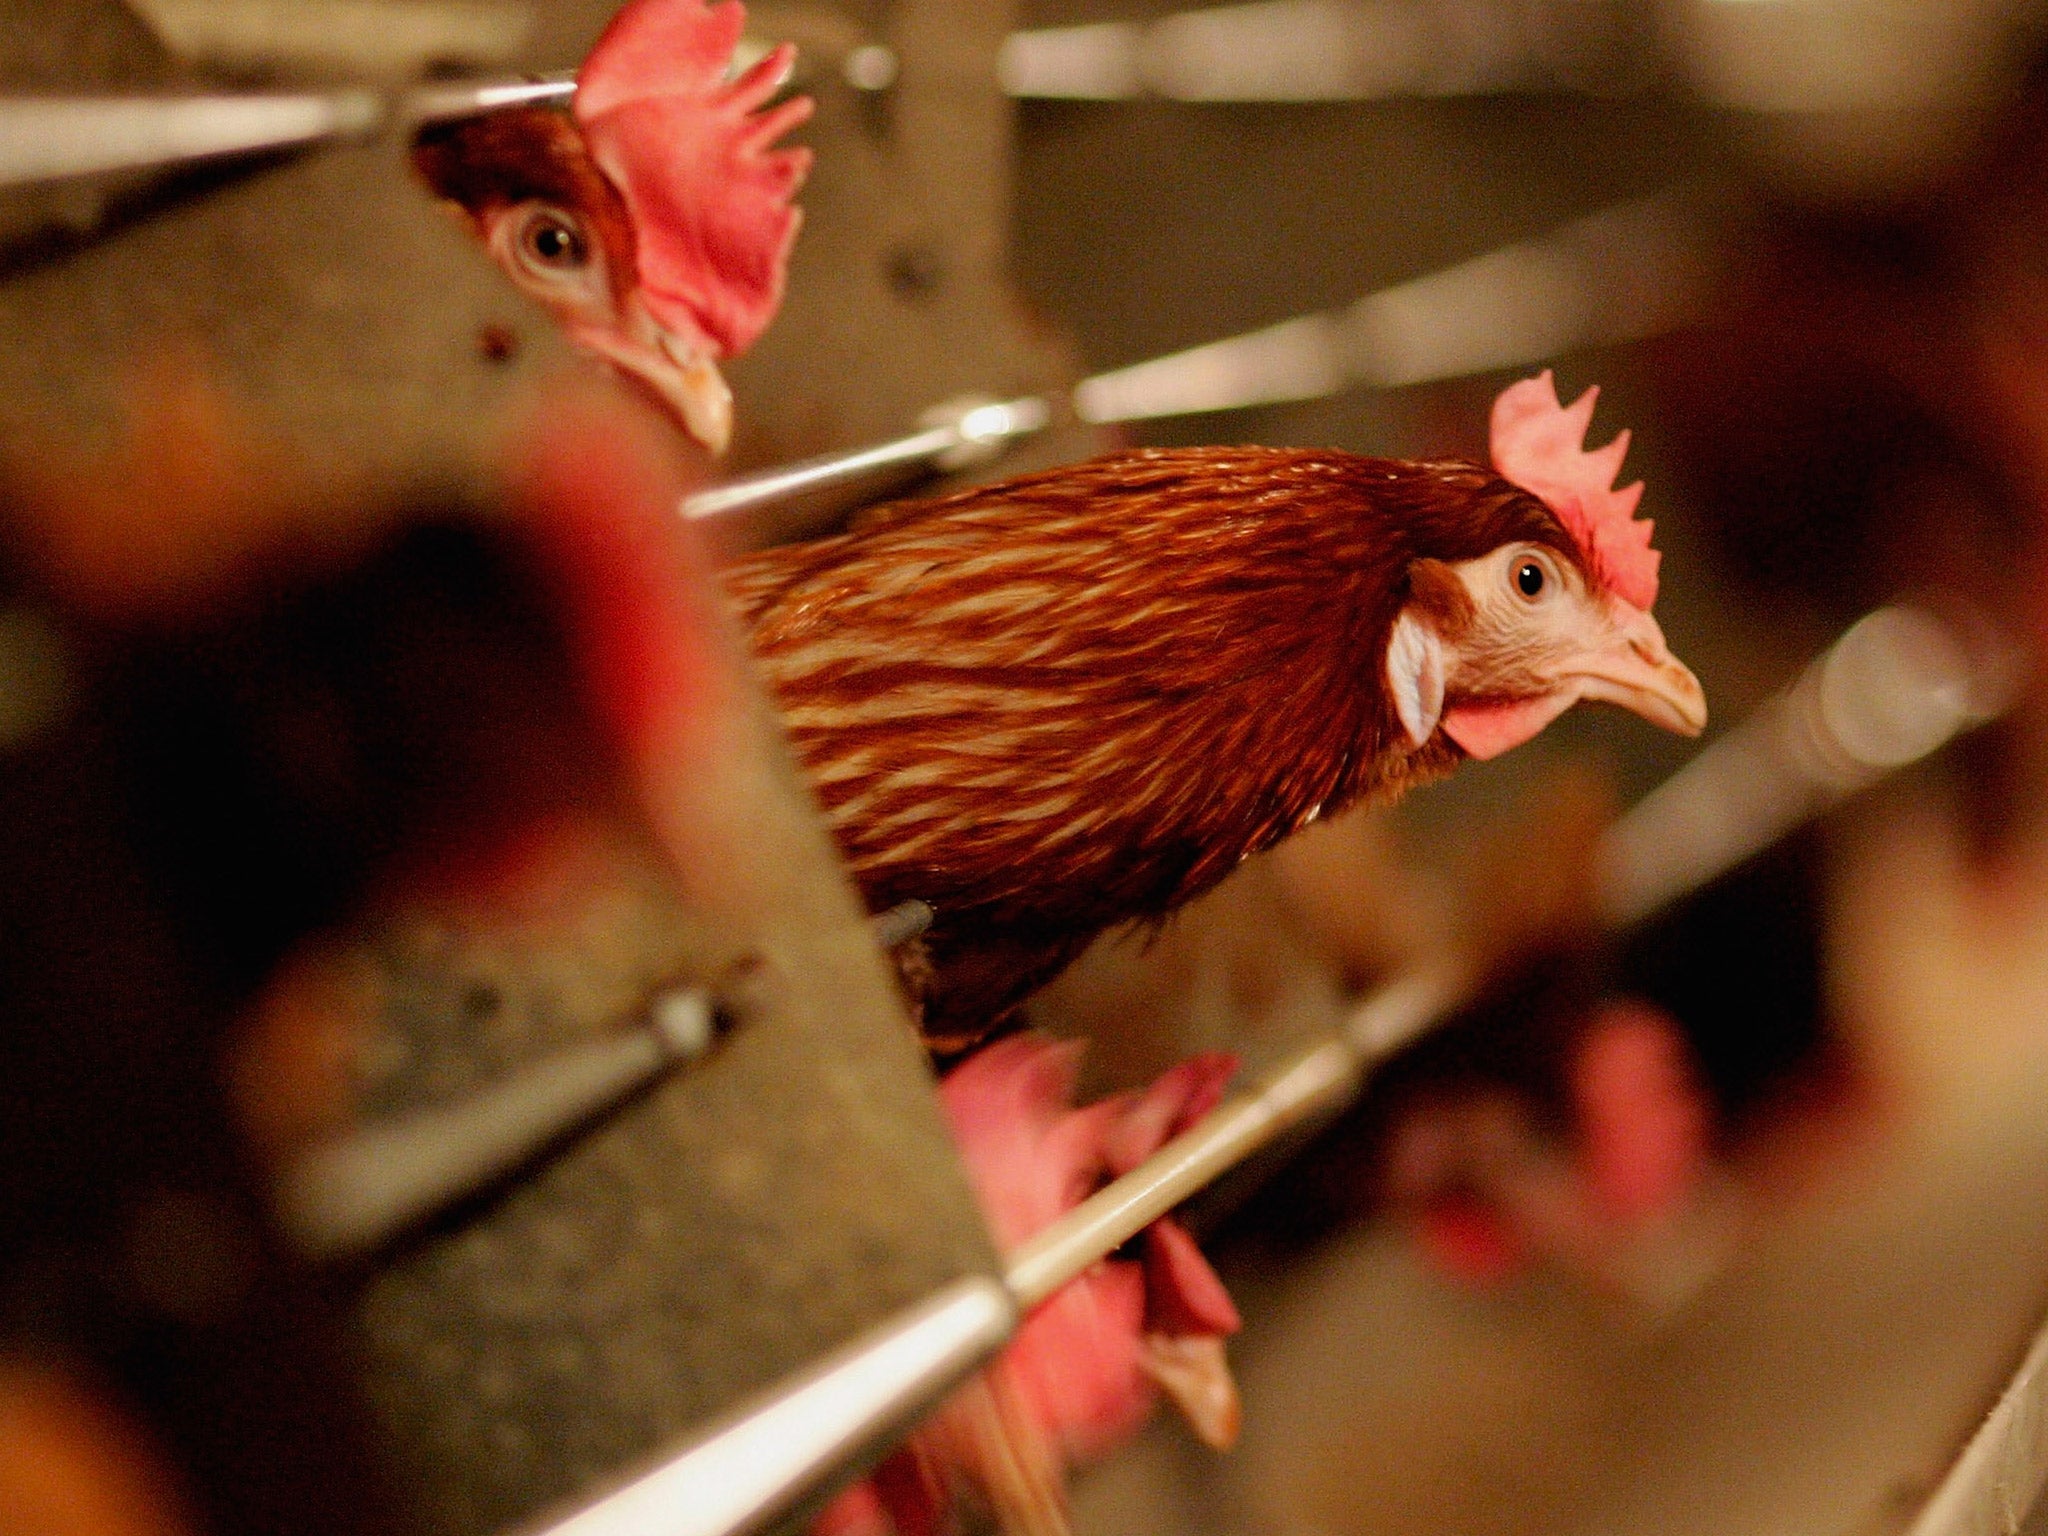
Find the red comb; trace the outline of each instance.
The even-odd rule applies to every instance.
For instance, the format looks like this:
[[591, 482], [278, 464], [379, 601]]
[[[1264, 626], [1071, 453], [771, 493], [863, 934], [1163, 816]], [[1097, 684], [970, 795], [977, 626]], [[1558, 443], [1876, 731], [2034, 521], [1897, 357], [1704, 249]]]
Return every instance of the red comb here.
[[1560, 405], [1550, 370], [1512, 385], [1499, 396], [1492, 411], [1491, 437], [1493, 464], [1502, 477], [1544, 500], [1571, 532], [1601, 584], [1639, 609], [1650, 610], [1657, 595], [1660, 554], [1650, 547], [1653, 523], [1633, 518], [1644, 489], [1641, 481], [1619, 490], [1612, 489], [1631, 438], [1626, 429], [1604, 448], [1588, 452], [1583, 446], [1598, 394], [1597, 387], [1587, 389], [1569, 408]]
[[574, 109], [595, 162], [619, 190], [635, 228], [641, 292], [657, 322], [705, 342], [716, 356], [735, 356], [752, 344], [772, 318], [781, 300], [788, 258], [802, 215], [789, 201], [804, 179], [812, 159], [808, 148], [772, 148], [775, 140], [811, 115], [812, 102], [800, 97], [757, 113], [787, 80], [795, 50], [782, 44], [729, 84], [723, 79], [744, 24], [745, 10], [737, 1], [709, 7], [700, 0], [631, 0], [606, 29], [579, 73]]

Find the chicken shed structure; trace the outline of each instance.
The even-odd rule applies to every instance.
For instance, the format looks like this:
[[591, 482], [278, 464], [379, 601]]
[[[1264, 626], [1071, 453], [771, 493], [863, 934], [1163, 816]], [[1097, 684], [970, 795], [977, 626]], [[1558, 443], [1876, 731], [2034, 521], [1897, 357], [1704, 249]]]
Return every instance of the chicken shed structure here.
[[[497, 113], [566, 111], [611, 0], [39, 0], [0, 8], [0, 475], [8, 486], [0, 628], [0, 748], [8, 777], [0, 1523], [12, 1531], [702, 1532], [985, 1522], [1080, 1532], [2021, 1532], [2042, 1519], [2036, 1332], [2048, 1294], [2040, 762], [2033, 685], [2042, 502], [2039, 19], [2027, 5], [1289, 0], [1240, 8], [901, 0], [750, 7], [735, 70], [793, 41], [812, 163], [780, 314], [719, 359], [735, 430], [715, 465], [584, 356], [422, 175], [421, 145]], [[1059, 1222], [997, 1250], [903, 999], [929, 907], [864, 910], [718, 597], [718, 572], [750, 550], [821, 535], [881, 496], [1062, 466], [1121, 445], [1246, 443], [1475, 460], [1500, 387], [1546, 366], [1634, 425], [1665, 552], [1663, 625], [1714, 695], [1716, 735], [1700, 749], [1581, 711], [1534, 745], [1388, 810], [1358, 807], [1256, 858], [1156, 931], [1109, 935], [1028, 1005], [1034, 1029], [1088, 1042], [1083, 1092], [1134, 1095], [1182, 1058], [1228, 1051], [1245, 1065], [1221, 1104], [1099, 1170]], [[1046, 1302], [1178, 1210], [1238, 1299], [1242, 1443], [1220, 1457], [1165, 1419], [1058, 1489], [903, 1502], [895, 1446]], [[880, 1463], [883, 1498], [830, 1502]]]

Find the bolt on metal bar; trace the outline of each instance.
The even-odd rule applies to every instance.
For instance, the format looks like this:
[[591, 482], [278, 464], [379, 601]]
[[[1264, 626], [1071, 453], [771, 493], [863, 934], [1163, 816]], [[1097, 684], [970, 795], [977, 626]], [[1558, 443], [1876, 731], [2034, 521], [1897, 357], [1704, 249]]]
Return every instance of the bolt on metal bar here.
[[669, 1071], [704, 1054], [717, 1038], [711, 997], [700, 989], [681, 989], [656, 998], [642, 1027], [559, 1053], [446, 1107], [428, 1109], [352, 1133], [307, 1154], [280, 1179], [276, 1207], [285, 1230], [308, 1256], [331, 1261], [374, 1251], [413, 1226], [506, 1178], [571, 1131], [592, 1122]]
[[[355, 1130], [304, 1155], [278, 1182], [277, 1207], [282, 1226], [308, 1256], [332, 1262], [373, 1252], [409, 1228], [507, 1178], [578, 1130], [590, 1128], [669, 1071], [705, 1056], [721, 1034], [720, 1008], [707, 990], [684, 986], [656, 996], [636, 1029], [565, 1050], [454, 1102]], [[887, 950], [919, 935], [933, 919], [931, 906], [909, 900], [869, 920], [876, 943]]]
[[927, 903], [913, 899], [898, 904], [875, 916], [871, 921], [876, 942], [883, 949], [892, 950], [923, 934], [930, 926], [935, 916], [934, 909]]
[[842, 489], [863, 489], [900, 471], [916, 471], [929, 467], [944, 450], [958, 443], [957, 435], [946, 427], [936, 427], [859, 448], [821, 455], [792, 464], [729, 480], [693, 494], [682, 502], [682, 515], [691, 520], [729, 516], [804, 496]]

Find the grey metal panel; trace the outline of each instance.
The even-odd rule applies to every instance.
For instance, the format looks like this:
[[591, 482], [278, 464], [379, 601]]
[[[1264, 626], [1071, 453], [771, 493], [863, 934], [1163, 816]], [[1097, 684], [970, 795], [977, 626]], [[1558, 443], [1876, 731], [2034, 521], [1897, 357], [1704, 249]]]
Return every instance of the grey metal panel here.
[[178, 372], [206, 375], [259, 436], [279, 441], [309, 474], [377, 483], [435, 473], [472, 477], [491, 461], [527, 403], [532, 381], [567, 365], [567, 350], [550, 326], [484, 264], [456, 224], [411, 183], [395, 145], [376, 143], [321, 152], [262, 169], [219, 172], [223, 183], [204, 189], [162, 188], [159, 203], [123, 212], [79, 249], [28, 261], [0, 289], [0, 433], [18, 435], [56, 429], [103, 441], [115, 436], [140, 396]]
[[692, 785], [690, 889], [679, 891], [644, 847], [612, 843], [542, 924], [454, 926], [420, 915], [395, 914], [373, 942], [386, 1000], [364, 1100], [378, 1114], [444, 1098], [627, 1018], [650, 992], [675, 976], [716, 978], [745, 955], [767, 958], [766, 1005], [716, 1052], [484, 1208], [395, 1256], [371, 1281], [361, 1310], [375, 1390], [430, 1497], [437, 1529], [486, 1532], [581, 1492], [949, 1279], [993, 1264], [927, 1087], [920, 1050], [893, 1004], [873, 941], [765, 739], [758, 754], [740, 753]]

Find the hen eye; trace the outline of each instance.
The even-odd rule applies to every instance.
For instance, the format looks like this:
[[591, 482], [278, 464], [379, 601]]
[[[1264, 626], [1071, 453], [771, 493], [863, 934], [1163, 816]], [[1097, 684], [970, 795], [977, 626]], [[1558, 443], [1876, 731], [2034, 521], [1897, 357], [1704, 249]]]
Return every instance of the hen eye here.
[[1541, 564], [1532, 559], [1525, 559], [1516, 563], [1513, 578], [1517, 589], [1524, 597], [1534, 598], [1541, 594], [1546, 584], [1546, 576]]
[[529, 254], [546, 266], [558, 268], [573, 268], [582, 266], [588, 258], [583, 237], [575, 227], [559, 216], [546, 215], [535, 218], [525, 229], [524, 244]]

